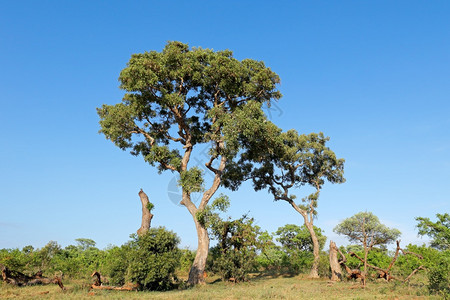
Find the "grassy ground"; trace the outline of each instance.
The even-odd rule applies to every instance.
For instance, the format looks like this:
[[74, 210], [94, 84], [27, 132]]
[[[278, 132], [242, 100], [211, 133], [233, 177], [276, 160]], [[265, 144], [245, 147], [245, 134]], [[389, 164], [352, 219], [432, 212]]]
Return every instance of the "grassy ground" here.
[[20, 288], [0, 283], [0, 299], [181, 299], [185, 300], [192, 299], [325, 299], [329, 300], [334, 299], [439, 299], [435, 297], [426, 296], [427, 291], [422, 282], [416, 281], [409, 286], [401, 283], [369, 282], [366, 288], [362, 289], [358, 282], [348, 282], [332, 283], [327, 280], [314, 280], [308, 279], [304, 276], [288, 277], [276, 277], [264, 276], [245, 283], [236, 284], [220, 282], [215, 278], [208, 278], [209, 284], [189, 289], [164, 292], [135, 292], [113, 291], [88, 291], [89, 282], [74, 281], [65, 283], [67, 290], [63, 291], [57, 286], [53, 285], [45, 286], [24, 287]]

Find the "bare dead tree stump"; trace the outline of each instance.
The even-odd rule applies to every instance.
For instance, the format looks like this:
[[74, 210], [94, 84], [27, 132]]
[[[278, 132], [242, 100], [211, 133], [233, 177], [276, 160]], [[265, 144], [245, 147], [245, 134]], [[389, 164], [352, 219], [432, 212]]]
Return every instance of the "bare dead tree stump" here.
[[332, 241], [330, 241], [329, 257], [331, 272], [331, 281], [341, 281], [342, 279], [342, 272], [341, 267], [338, 260], [338, 254], [336, 244]]
[[141, 227], [137, 230], [137, 234], [140, 236], [146, 234], [149, 230], [153, 216], [150, 211], [151, 209], [149, 199], [145, 192], [141, 189], [139, 193], [138, 192], [142, 205], [142, 220]]

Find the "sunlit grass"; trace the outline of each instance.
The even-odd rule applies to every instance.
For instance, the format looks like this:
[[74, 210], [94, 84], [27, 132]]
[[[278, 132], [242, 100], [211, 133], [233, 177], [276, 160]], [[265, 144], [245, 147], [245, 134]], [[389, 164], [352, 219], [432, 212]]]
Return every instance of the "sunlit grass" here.
[[370, 282], [364, 290], [358, 282], [343, 282], [333, 283], [326, 279], [312, 280], [300, 275], [295, 277], [273, 276], [257, 277], [248, 282], [236, 284], [219, 281], [217, 277], [207, 278], [208, 284], [195, 287], [190, 289], [176, 290], [165, 292], [136, 292], [114, 291], [89, 291], [89, 282], [79, 281], [72, 281], [64, 282], [67, 290], [63, 291], [56, 285], [25, 287], [14, 287], [2, 283], [0, 293], [0, 299], [126, 299], [255, 299], [384, 299], [438, 299], [438, 297], [427, 296], [427, 291], [420, 278], [410, 285], [392, 282]]

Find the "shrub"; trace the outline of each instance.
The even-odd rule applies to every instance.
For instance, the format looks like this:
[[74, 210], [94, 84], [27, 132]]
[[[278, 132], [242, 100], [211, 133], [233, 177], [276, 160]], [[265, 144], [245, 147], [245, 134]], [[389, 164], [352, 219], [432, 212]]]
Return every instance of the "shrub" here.
[[181, 250], [180, 263], [180, 270], [184, 272], [190, 271], [189, 270], [193, 263], [195, 258], [196, 252], [188, 249], [183, 249]]
[[128, 255], [130, 251], [130, 246], [127, 244], [120, 247], [116, 246], [111, 247], [105, 250], [106, 253], [101, 269], [108, 278], [110, 284], [119, 286], [125, 284], [128, 267], [129, 263], [129, 259]]
[[241, 218], [236, 220], [228, 220], [224, 221], [219, 219], [213, 224], [211, 229], [214, 238], [218, 240], [218, 244], [211, 249], [212, 264], [210, 269], [221, 276], [222, 280], [228, 280], [232, 278], [237, 282], [248, 280], [248, 273], [256, 269], [256, 258], [259, 247], [258, 235], [260, 234], [260, 227], [253, 225], [254, 220], [245, 216]]
[[438, 260], [434, 266], [429, 269], [428, 276], [429, 283], [428, 288], [431, 293], [441, 295], [443, 298], [448, 299], [450, 298], [450, 250], [442, 252]]
[[166, 290], [171, 288], [176, 278], [175, 271], [179, 264], [180, 260], [180, 252], [178, 245], [180, 241], [176, 234], [161, 227], [157, 228], [152, 228], [144, 235], [140, 236], [132, 235], [133, 240], [129, 244], [130, 249], [128, 253], [128, 257], [129, 263], [127, 271], [127, 279], [139, 285], [141, 289], [150, 290]]

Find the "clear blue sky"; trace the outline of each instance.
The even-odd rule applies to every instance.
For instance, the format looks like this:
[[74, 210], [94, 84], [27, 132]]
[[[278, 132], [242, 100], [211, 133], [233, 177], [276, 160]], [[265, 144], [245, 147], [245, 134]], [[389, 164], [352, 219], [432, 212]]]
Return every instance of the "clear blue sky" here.
[[[185, 208], [173, 204], [168, 195], [176, 195], [170, 173], [158, 175], [156, 169], [116, 147], [100, 135], [96, 107], [119, 102], [123, 94], [118, 88], [117, 77], [132, 53], [162, 49], [168, 40], [177, 40], [205, 48], [232, 49], [238, 59], [251, 58], [263, 61], [281, 76], [280, 89], [284, 96], [269, 117], [284, 130], [294, 128], [303, 133], [322, 131], [331, 138], [330, 145], [338, 156], [346, 159], [345, 172], [347, 183], [340, 185], [325, 185], [319, 204], [317, 225], [333, 240], [344, 244], [345, 238], [337, 237], [331, 230], [339, 221], [360, 211], [373, 211], [385, 224], [401, 229], [403, 242], [424, 243], [416, 234], [414, 216], [433, 217], [437, 213], [449, 212], [450, 174], [450, 1], [159, 1], [1, 1], [0, 18], [0, 144], [0, 248], [22, 247], [29, 244], [40, 248], [52, 239], [65, 246], [81, 237], [94, 239], [101, 249], [109, 244], [121, 245], [140, 225], [140, 203], [137, 193], [142, 187], [155, 204], [153, 226], [163, 225], [179, 234], [183, 245], [196, 249], [196, 235], [191, 217]], [[254, 193], [247, 184], [237, 193], [229, 193], [232, 203], [230, 212], [235, 218], [249, 211], [261, 227], [271, 232], [288, 223], [302, 224], [300, 216], [285, 203], [274, 202], [266, 192]], [[299, 199], [306, 192], [298, 190]]]

